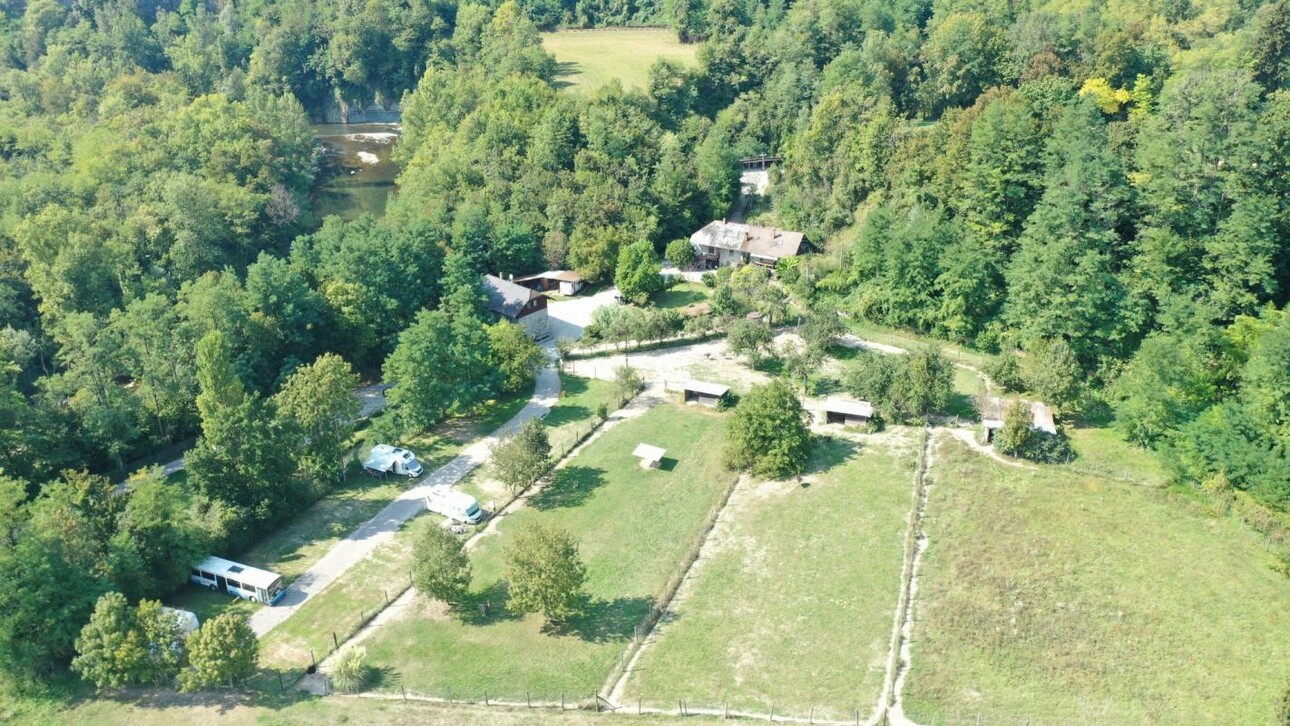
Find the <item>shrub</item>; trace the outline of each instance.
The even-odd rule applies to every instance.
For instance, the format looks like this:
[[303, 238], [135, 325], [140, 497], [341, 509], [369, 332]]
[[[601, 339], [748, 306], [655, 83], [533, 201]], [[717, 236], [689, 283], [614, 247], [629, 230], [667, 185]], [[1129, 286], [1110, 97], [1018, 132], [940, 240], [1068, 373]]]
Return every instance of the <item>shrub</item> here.
[[370, 670], [366, 661], [367, 656], [366, 649], [362, 646], [351, 646], [340, 654], [329, 676], [334, 688], [345, 693], [355, 693], [360, 691], [367, 685], [370, 674]]
[[1023, 390], [1024, 386], [1021, 376], [1020, 364], [1015, 354], [1011, 352], [1004, 352], [989, 359], [984, 366], [984, 372], [992, 381], [1006, 391], [1015, 392]]
[[681, 238], [674, 240], [668, 244], [665, 250], [665, 258], [679, 269], [684, 270], [692, 266], [695, 258], [694, 249], [688, 239]]

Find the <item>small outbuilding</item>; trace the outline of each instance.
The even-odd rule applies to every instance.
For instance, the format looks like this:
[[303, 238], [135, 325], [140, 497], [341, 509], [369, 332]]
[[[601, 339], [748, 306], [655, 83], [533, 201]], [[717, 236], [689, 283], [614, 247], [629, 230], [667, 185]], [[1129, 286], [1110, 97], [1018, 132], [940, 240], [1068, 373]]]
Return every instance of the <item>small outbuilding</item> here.
[[716, 407], [730, 393], [730, 388], [726, 385], [692, 380], [684, 382], [681, 386], [685, 403], [696, 403], [712, 407]]
[[[981, 412], [982, 418], [982, 441], [986, 444], [992, 443], [995, 433], [1003, 428], [1005, 411], [1012, 402], [995, 396], [991, 397], [985, 403]], [[1021, 401], [1019, 402], [1030, 407], [1031, 417], [1031, 430], [1052, 434], [1057, 433], [1053, 409], [1042, 402]]]
[[642, 443], [638, 445], [633, 452], [633, 456], [641, 459], [640, 466], [647, 469], [656, 469], [660, 468], [662, 460], [666, 452], [662, 448]]
[[565, 296], [574, 296], [586, 285], [583, 277], [575, 271], [561, 270], [552, 270], [527, 276], [516, 278], [515, 283], [534, 290], [545, 292], [556, 292]]
[[830, 397], [824, 403], [822, 411], [825, 424], [860, 425], [867, 423], [873, 418], [874, 412], [873, 406], [870, 402], [853, 400], [836, 397]]

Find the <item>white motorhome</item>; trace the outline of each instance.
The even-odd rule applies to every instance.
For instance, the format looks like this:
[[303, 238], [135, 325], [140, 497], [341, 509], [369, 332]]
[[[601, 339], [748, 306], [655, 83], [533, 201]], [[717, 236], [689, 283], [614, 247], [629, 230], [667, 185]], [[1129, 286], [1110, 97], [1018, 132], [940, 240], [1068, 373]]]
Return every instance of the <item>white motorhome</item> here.
[[427, 494], [426, 505], [429, 511], [442, 515], [454, 521], [472, 525], [480, 522], [484, 518], [484, 513], [475, 498], [463, 492], [444, 488]]
[[406, 449], [398, 448], [385, 444], [374, 445], [363, 467], [370, 473], [378, 475], [388, 473], [402, 475], [414, 478], [421, 475], [423, 471], [423, 467], [412, 452]]
[[256, 602], [272, 605], [285, 593], [283, 578], [275, 573], [212, 556], [192, 568], [190, 572], [190, 582]]

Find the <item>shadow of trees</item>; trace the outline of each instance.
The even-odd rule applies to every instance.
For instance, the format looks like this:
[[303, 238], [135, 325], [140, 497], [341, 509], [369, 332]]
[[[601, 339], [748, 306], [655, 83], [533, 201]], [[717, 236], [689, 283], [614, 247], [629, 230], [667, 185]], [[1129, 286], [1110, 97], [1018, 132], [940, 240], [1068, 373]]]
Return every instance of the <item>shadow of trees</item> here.
[[589, 599], [583, 603], [580, 614], [566, 622], [544, 626], [544, 630], [554, 635], [571, 635], [595, 643], [626, 641], [632, 637], [636, 628], [643, 622], [652, 601], [645, 597], [621, 597], [609, 600]]
[[465, 625], [483, 625], [506, 621], [523, 619], [523, 614], [511, 611], [506, 606], [508, 596], [507, 583], [500, 578], [481, 590], [472, 591], [459, 603], [453, 605], [453, 614]]
[[575, 507], [584, 503], [595, 489], [605, 484], [604, 469], [584, 466], [569, 466], [557, 471], [553, 479], [529, 500], [529, 506], [538, 511], [567, 507]]

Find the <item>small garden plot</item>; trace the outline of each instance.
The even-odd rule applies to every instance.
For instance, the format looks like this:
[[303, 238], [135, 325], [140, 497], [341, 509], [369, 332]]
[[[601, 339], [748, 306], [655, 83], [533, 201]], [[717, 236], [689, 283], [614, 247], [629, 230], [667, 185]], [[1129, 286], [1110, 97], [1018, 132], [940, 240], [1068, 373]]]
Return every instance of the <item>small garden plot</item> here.
[[1177, 493], [1071, 474], [1053, 467], [1021, 468], [1001, 465], [945, 439], [937, 448], [929, 475], [932, 486], [925, 522], [930, 541], [920, 572], [910, 674], [905, 689], [905, 711], [915, 722], [947, 724], [1000, 723], [1272, 723], [1290, 668], [1290, 579], [1275, 571], [1260, 538], [1237, 521]]
[[879, 700], [898, 602], [905, 541], [920, 434], [910, 429], [895, 429], [861, 443], [836, 440], [818, 446], [806, 489], [793, 481], [744, 484], [735, 491], [698, 564], [677, 600], [674, 619], [662, 625], [627, 680], [625, 702], [669, 707], [684, 698], [691, 706], [753, 711], [806, 718], [814, 706], [816, 717], [853, 720], [857, 709], [867, 718]]
[[[564, 693], [570, 700], [584, 700], [600, 688], [659, 593], [695, 541], [703, 521], [735, 476], [720, 466], [723, 418], [716, 413], [662, 404], [603, 433], [522, 509], [498, 523], [498, 533], [482, 540], [471, 556], [474, 577], [470, 601], [454, 612], [420, 599], [407, 617], [389, 623], [366, 642], [371, 663], [411, 693], [479, 700], [485, 692], [495, 698], [556, 700]], [[590, 600], [584, 613], [562, 629], [548, 628], [540, 617], [514, 614], [505, 609], [504, 549], [512, 533], [532, 520], [562, 528], [574, 535], [587, 568], [586, 594]], [[663, 447], [669, 452], [661, 470], [643, 470], [630, 453], [642, 440]], [[486, 616], [479, 607], [486, 602], [492, 607]]]

